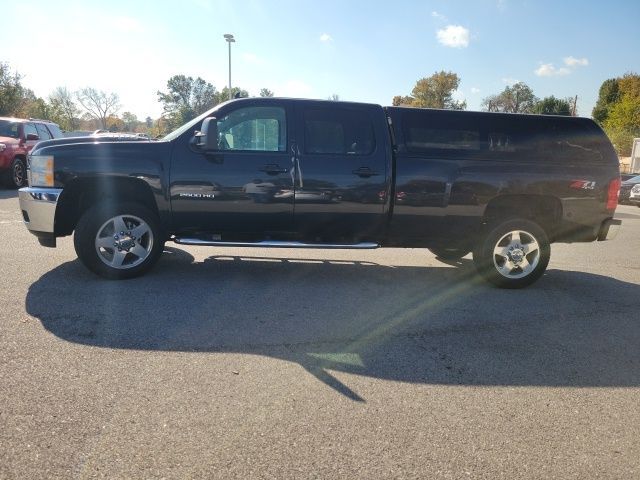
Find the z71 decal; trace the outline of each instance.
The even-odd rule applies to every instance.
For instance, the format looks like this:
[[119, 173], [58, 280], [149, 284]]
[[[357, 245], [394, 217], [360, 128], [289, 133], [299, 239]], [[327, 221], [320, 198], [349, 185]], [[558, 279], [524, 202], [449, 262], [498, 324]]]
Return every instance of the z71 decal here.
[[570, 188], [574, 189], [589, 190], [594, 190], [596, 186], [596, 182], [594, 181], [582, 180], [577, 180], [575, 181], [574, 181], [570, 184]]

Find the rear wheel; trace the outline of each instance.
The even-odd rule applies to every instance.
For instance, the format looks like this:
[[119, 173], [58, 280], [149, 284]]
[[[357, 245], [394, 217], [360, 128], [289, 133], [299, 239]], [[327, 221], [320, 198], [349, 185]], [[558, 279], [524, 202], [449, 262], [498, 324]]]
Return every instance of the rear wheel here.
[[550, 257], [550, 246], [549, 241], [543, 229], [535, 223], [525, 219], [511, 219], [496, 225], [482, 238], [480, 245], [474, 250], [473, 259], [477, 269], [484, 278], [495, 285], [502, 288], [520, 288], [530, 285], [542, 276], [548, 265]]
[[91, 271], [103, 277], [111, 279], [124, 279], [140, 276], [150, 269], [158, 260], [163, 250], [164, 242], [156, 213], [141, 205], [125, 203], [121, 204], [99, 204], [86, 211], [79, 220], [74, 236], [74, 247], [81, 262]]

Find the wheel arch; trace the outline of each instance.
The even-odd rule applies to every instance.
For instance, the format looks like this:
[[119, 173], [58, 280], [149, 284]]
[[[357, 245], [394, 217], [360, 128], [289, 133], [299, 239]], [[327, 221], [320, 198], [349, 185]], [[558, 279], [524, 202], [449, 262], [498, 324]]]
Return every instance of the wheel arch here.
[[544, 195], [518, 194], [516, 195], [501, 195], [491, 200], [487, 205], [483, 216], [482, 223], [486, 225], [491, 225], [503, 220], [511, 218], [519, 218], [528, 220], [538, 224], [544, 231], [551, 242], [559, 232], [563, 214], [562, 203], [558, 198], [551, 195]]
[[158, 214], [158, 207], [150, 186], [142, 180], [128, 177], [98, 177], [77, 179], [66, 185], [62, 193], [56, 209], [55, 228], [56, 236], [70, 235], [74, 230], [81, 216], [86, 211], [98, 202], [132, 202], [141, 204]]

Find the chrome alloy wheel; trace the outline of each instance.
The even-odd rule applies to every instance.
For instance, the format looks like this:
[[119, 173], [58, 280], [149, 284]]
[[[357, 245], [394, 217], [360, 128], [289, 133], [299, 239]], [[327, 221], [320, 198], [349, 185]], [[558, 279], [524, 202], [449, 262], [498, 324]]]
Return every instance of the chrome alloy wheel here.
[[493, 251], [493, 258], [494, 264], [497, 270], [502, 276], [512, 279], [517, 279], [525, 277], [535, 270], [540, 260], [541, 255], [539, 243], [533, 235], [525, 231], [520, 230], [516, 230], [503, 235], [496, 244]]
[[25, 185], [26, 174], [24, 165], [22, 161], [16, 161], [13, 167], [12, 175], [14, 184], [18, 187], [21, 187]]
[[131, 215], [120, 215], [107, 220], [98, 230], [95, 240], [95, 249], [101, 261], [112, 268], [119, 269], [126, 269], [134, 267], [142, 263], [152, 252], [154, 237], [151, 229], [141, 218]]

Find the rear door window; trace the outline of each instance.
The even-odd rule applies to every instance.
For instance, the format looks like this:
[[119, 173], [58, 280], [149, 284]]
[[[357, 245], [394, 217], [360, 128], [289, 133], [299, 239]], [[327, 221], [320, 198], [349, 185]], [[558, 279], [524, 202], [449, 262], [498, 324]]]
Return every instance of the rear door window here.
[[370, 155], [375, 149], [375, 139], [373, 125], [369, 117], [365, 112], [343, 108], [309, 108], [304, 111], [304, 150], [306, 154], [326, 155]]

